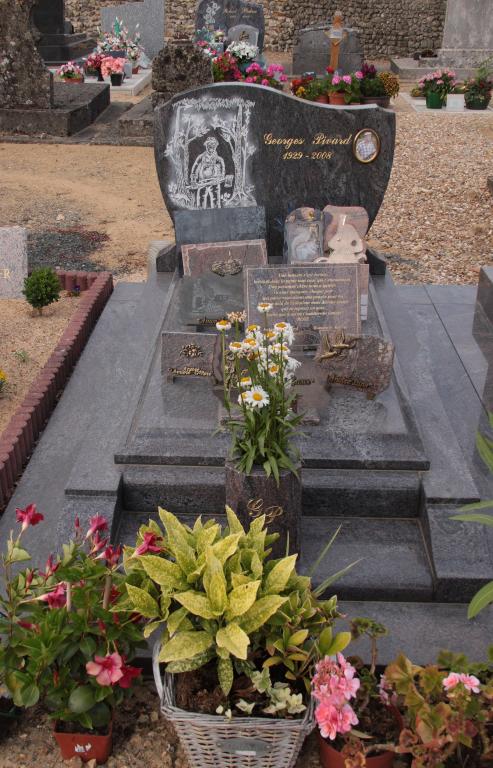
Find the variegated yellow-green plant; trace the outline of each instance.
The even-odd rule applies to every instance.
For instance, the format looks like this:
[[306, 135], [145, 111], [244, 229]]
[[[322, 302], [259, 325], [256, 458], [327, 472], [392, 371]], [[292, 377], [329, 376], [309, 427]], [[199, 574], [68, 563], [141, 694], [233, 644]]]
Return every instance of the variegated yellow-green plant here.
[[[276, 662], [289, 675], [287, 680], [299, 680], [308, 675], [310, 665], [321, 655], [343, 649], [350, 641], [350, 633], [341, 633], [333, 638], [331, 628], [337, 615], [336, 600], [320, 602], [312, 591], [310, 579], [296, 574], [296, 554], [275, 560], [269, 558], [270, 546], [278, 535], [268, 535], [264, 517], [255, 518], [246, 532], [233, 510], [226, 508], [228, 526], [223, 529], [217, 521], [197, 519], [193, 527], [186, 526], [167, 510], [158, 509], [164, 532], [155, 520], [140, 529], [136, 549], [128, 548], [125, 554], [125, 565], [128, 575], [127, 591], [131, 608], [149, 619], [146, 636], [161, 627], [163, 631], [159, 659], [171, 674], [196, 670], [216, 659], [219, 682], [225, 697], [230, 693], [236, 672], [250, 674], [273, 658], [268, 646], [277, 632], [283, 640], [282, 658]], [[152, 540], [151, 554], [145, 544]], [[280, 619], [284, 629], [277, 629]]]

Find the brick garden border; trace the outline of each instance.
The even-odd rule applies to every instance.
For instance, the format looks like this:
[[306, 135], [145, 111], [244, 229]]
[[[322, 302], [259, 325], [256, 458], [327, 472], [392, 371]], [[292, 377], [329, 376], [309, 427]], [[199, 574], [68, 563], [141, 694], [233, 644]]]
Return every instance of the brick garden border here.
[[58, 400], [90, 336], [93, 329], [113, 290], [113, 278], [110, 272], [81, 272], [57, 270], [62, 289], [72, 291], [77, 284], [82, 294], [78, 300], [79, 305], [54, 350], [32, 384], [22, 402], [13, 415], [4, 432], [0, 436], [0, 513], [5, 508], [14, 491], [15, 485], [28, 461], [36, 443]]

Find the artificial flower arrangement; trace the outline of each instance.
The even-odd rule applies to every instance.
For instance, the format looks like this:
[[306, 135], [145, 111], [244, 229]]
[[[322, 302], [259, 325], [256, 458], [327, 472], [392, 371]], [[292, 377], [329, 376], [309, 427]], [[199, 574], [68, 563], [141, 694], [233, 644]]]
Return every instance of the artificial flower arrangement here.
[[329, 766], [333, 761], [334, 752], [340, 752], [347, 768], [365, 765], [367, 758], [384, 753], [388, 753], [397, 748], [402, 721], [387, 692], [386, 678], [377, 674], [377, 639], [388, 633], [384, 626], [370, 619], [360, 618], [351, 623], [352, 638], [369, 637], [371, 644], [371, 662], [368, 667], [358, 658], [346, 659], [341, 652], [334, 658], [326, 657], [317, 664], [315, 674], [312, 680], [312, 692], [316, 702], [315, 717], [320, 730], [320, 752], [323, 766]]
[[226, 50], [234, 56], [237, 61], [240, 68], [244, 68], [258, 56], [259, 52], [258, 47], [242, 40], [237, 42], [232, 42]]
[[473, 767], [491, 765], [493, 758], [493, 646], [489, 652], [489, 664], [470, 664], [465, 656], [448, 653], [440, 654], [437, 665], [418, 666], [402, 655], [385, 669], [385, 689], [404, 713], [404, 725], [396, 752], [410, 757], [412, 768], [441, 768], [445, 766]]
[[[84, 734], [76, 743], [92, 746], [103, 734], [108, 751], [111, 745], [111, 726], [114, 712], [141, 672], [129, 664], [137, 648], [143, 645], [140, 616], [115, 610], [114, 604], [124, 588], [125, 576], [118, 571], [121, 548], [109, 545], [107, 520], [97, 514], [91, 518], [87, 532], [83, 532], [77, 519], [74, 538], [64, 546], [62, 557], [50, 556], [43, 570], [31, 567], [21, 571], [16, 570], [18, 564], [31, 560], [21, 540], [28, 527], [38, 525], [44, 518], [33, 504], [15, 512], [21, 528], [16, 538], [12, 532], [1, 560], [4, 582], [3, 594], [0, 598], [0, 678], [6, 686], [16, 706], [29, 708], [41, 701], [55, 723], [55, 735], [65, 758], [74, 756], [74, 740], [66, 744], [65, 734]], [[94, 758], [92, 749], [85, 749], [83, 760]]]
[[95, 52], [92, 52], [85, 60], [85, 69], [88, 74], [98, 74], [101, 70], [102, 62], [104, 58], [103, 54]]
[[493, 89], [492, 70], [491, 63], [493, 58], [482, 63], [476, 72], [475, 77], [471, 78], [465, 82], [465, 103], [467, 108], [472, 109], [486, 109], [490, 103]]
[[456, 85], [456, 76], [455, 72], [449, 69], [439, 69], [422, 77], [418, 82], [418, 86], [422, 94], [426, 99], [431, 94], [437, 94], [443, 104], [445, 101], [447, 94], [452, 92]]
[[294, 330], [290, 324], [283, 322], [275, 323], [271, 329], [267, 319], [273, 305], [262, 301], [257, 308], [263, 318], [263, 328], [256, 324], [248, 326], [244, 339], [240, 339], [239, 326], [235, 324], [235, 339], [229, 341], [225, 334], [233, 329], [230, 321], [221, 321], [216, 324], [221, 334], [224, 392], [224, 403], [227, 413], [225, 425], [232, 435], [232, 458], [238, 470], [248, 475], [254, 465], [263, 467], [268, 477], [273, 476], [278, 484], [280, 470], [288, 470], [296, 474], [299, 457], [291, 445], [302, 416], [295, 413], [294, 408], [297, 396], [293, 386], [295, 379], [294, 371], [302, 364], [291, 356], [290, 347], [294, 340]]
[[123, 58], [104, 57], [101, 64], [101, 70], [103, 77], [115, 75], [124, 75], [125, 59]]
[[[212, 60], [212, 67], [214, 82], [244, 82], [250, 84], [258, 84], [278, 89], [282, 89], [285, 82], [287, 82], [287, 77], [284, 72], [282, 65], [271, 65], [264, 67], [260, 64], [256, 62], [251, 63], [241, 69], [237, 58], [228, 50], [225, 52], [214, 56]], [[207, 48], [202, 48], [205, 52]]]
[[240, 70], [236, 59], [230, 52], [226, 52], [214, 56], [212, 60], [212, 69], [214, 82], [231, 82], [243, 80], [244, 76]]
[[83, 82], [84, 78], [84, 71], [79, 65], [72, 61], [70, 61], [64, 64], [56, 70], [56, 75], [61, 79], [65, 81]]
[[124, 26], [122, 21], [117, 17], [113, 25], [111, 32], [107, 33], [98, 28], [98, 35], [96, 52], [101, 53], [109, 53], [113, 51], [120, 51], [125, 52], [126, 56], [134, 61], [137, 61], [142, 51], [140, 44], [141, 35], [139, 29], [139, 25], [136, 26], [136, 33], [133, 39], [130, 35], [128, 29]]
[[284, 84], [288, 79], [284, 72], [282, 65], [270, 65], [266, 68], [262, 67], [258, 62], [253, 62], [246, 68], [244, 82], [247, 83], [257, 84], [282, 90]]

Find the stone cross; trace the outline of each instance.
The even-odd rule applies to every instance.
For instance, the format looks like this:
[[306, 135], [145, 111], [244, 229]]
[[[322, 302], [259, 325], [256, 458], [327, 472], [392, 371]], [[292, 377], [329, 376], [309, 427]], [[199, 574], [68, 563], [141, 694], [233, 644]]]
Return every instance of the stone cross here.
[[36, 32], [32, 22], [32, 12], [38, 0], [0, 0], [0, 107], [5, 109], [27, 107], [42, 109], [53, 107], [53, 77], [45, 66], [36, 46]]

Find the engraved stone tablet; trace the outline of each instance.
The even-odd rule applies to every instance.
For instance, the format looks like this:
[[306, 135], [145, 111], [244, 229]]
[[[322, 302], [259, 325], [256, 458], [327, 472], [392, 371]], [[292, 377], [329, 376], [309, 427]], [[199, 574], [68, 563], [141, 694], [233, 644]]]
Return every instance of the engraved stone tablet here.
[[168, 382], [172, 382], [178, 377], [188, 377], [213, 379], [213, 362], [215, 346], [219, 337], [217, 333], [195, 333], [163, 332], [162, 337], [162, 373]]
[[178, 297], [178, 321], [180, 325], [193, 326], [200, 330], [209, 327], [215, 328], [216, 321], [226, 318], [227, 314], [233, 312], [240, 312], [244, 310], [243, 286], [243, 273], [221, 276], [211, 272], [196, 278], [185, 277], [180, 281]]
[[184, 275], [194, 277], [211, 272], [220, 276], [233, 275], [241, 273], [245, 265], [260, 266], [268, 263], [265, 240], [246, 240], [220, 243], [210, 243], [195, 245], [182, 245], [182, 255]]
[[312, 208], [303, 207], [294, 211], [287, 217], [285, 227], [285, 249], [287, 264], [303, 264], [313, 262], [323, 255], [323, 228], [322, 215], [320, 211]]
[[354, 338], [342, 331], [321, 333], [321, 342], [316, 354], [315, 359], [320, 367], [327, 375], [327, 383], [348, 386], [365, 391], [370, 398], [387, 389], [391, 382], [394, 354], [394, 345], [378, 337], [366, 336]]
[[24, 285], [24, 281], [28, 273], [27, 248], [27, 233], [26, 229], [19, 227], [0, 227], [0, 298], [22, 298], [22, 292]]
[[297, 328], [343, 328], [348, 332], [358, 334], [360, 330], [360, 294], [358, 265], [323, 265], [267, 267], [247, 267], [245, 271], [245, 300], [249, 323], [263, 323], [263, 316], [257, 310], [258, 303], [265, 302], [272, 304], [273, 309], [269, 314], [269, 322], [287, 321]]

